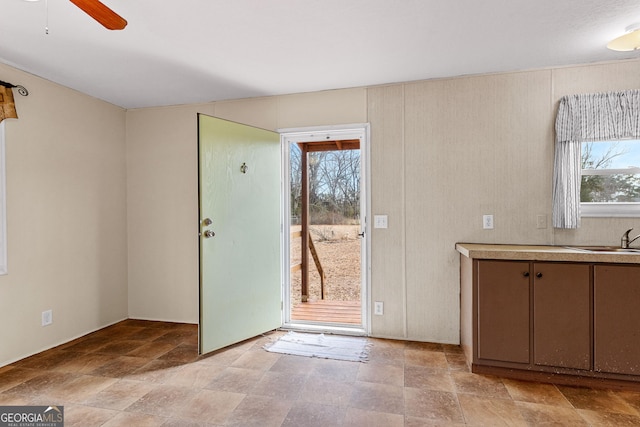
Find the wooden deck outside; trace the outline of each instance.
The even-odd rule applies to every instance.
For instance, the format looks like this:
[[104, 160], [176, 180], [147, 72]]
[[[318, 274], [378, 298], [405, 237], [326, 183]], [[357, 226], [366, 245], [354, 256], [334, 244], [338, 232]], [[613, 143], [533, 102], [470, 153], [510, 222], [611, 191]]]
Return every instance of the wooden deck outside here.
[[291, 320], [299, 320], [320, 322], [329, 323], [337, 323], [361, 325], [361, 308], [360, 301], [340, 301], [321, 300], [298, 303], [293, 307], [291, 315]]

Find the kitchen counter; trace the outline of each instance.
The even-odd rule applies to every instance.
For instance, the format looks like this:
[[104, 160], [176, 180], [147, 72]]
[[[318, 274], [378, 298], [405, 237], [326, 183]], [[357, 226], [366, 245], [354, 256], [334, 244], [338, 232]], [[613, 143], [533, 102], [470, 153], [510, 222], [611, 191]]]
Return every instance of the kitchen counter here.
[[601, 263], [640, 264], [640, 252], [591, 252], [562, 246], [526, 245], [489, 244], [473, 243], [456, 243], [456, 250], [461, 254], [472, 259], [516, 260], [539, 261], [554, 261], [577, 262]]
[[[530, 380], [580, 386], [618, 388], [640, 391], [640, 311], [637, 306], [640, 295], [640, 252], [591, 251], [561, 246], [458, 243], [455, 248], [460, 254], [460, 343], [473, 372], [523, 380]], [[599, 247], [608, 250], [618, 249], [613, 247]]]

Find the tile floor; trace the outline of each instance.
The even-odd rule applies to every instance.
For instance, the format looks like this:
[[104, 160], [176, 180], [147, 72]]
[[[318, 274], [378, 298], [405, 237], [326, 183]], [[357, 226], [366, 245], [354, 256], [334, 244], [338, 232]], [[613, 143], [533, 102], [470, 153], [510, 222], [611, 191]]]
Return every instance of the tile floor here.
[[299, 427], [370, 426], [523, 425], [640, 425], [640, 392], [624, 392], [523, 382], [471, 374], [458, 346], [372, 339], [371, 360], [366, 364], [274, 354], [263, 350], [262, 345], [278, 338], [284, 332], [273, 332], [204, 357], [197, 356], [197, 329], [195, 325], [128, 320], [0, 369], [0, 405], [65, 405], [65, 426], [136, 426], [294, 426]]

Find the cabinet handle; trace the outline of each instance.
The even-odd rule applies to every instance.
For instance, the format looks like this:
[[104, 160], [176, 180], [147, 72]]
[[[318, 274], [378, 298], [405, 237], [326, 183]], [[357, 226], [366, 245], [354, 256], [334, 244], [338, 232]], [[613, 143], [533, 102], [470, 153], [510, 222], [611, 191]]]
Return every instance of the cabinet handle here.
[[536, 277], [538, 278], [542, 278], [543, 274], [541, 272], [537, 272], [539, 273], [536, 273]]
[[523, 276], [525, 277], [529, 277], [530, 275], [531, 274], [527, 271], [525, 272], [523, 272]]

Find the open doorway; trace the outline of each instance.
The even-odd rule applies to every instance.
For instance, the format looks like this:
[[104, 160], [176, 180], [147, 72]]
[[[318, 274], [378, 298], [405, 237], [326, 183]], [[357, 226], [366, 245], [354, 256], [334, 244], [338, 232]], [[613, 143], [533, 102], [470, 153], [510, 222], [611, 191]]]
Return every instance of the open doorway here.
[[332, 331], [366, 332], [367, 318], [366, 278], [367, 254], [366, 236], [365, 169], [365, 128], [348, 132], [332, 130], [321, 135], [313, 132], [294, 136], [288, 134], [283, 138], [285, 157], [284, 162], [287, 166], [287, 199], [285, 203], [289, 227], [289, 237], [285, 236], [286, 255], [289, 264], [285, 269], [285, 324], [298, 329], [318, 329]]

